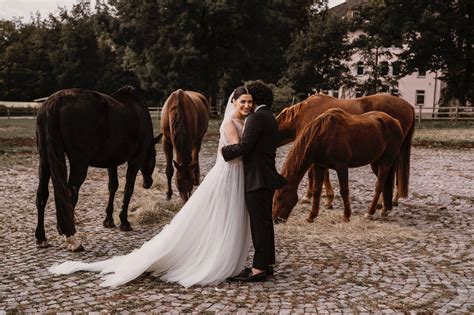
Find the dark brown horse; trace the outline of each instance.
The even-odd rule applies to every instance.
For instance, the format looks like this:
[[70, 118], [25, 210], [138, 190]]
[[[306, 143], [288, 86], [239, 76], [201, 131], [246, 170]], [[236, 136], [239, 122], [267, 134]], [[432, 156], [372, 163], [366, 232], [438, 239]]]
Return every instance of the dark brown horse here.
[[[152, 174], [155, 167], [155, 152], [154, 143], [159, 139], [154, 139], [152, 124], [145, 99], [133, 87], [123, 87], [110, 96], [98, 92], [80, 89], [62, 90], [50, 96], [38, 111], [36, 134], [39, 157], [39, 182], [36, 201], [38, 216], [38, 222], [35, 235], [39, 246], [44, 247], [48, 246], [44, 228], [44, 212], [49, 194], [48, 187], [49, 179], [52, 178], [55, 198], [58, 233], [65, 235], [69, 250], [79, 251], [84, 249], [79, 239], [74, 236], [76, 232], [74, 217], [74, 211], [78, 198], [79, 190], [86, 177], [89, 166], [108, 169], [109, 181], [109, 198], [104, 223], [104, 227], [115, 227], [112, 215], [115, 194], [118, 187], [117, 166], [125, 162], [128, 164], [123, 204], [120, 216], [122, 230], [132, 230], [128, 219], [128, 207], [133, 191], [137, 173], [140, 169], [143, 176], [143, 188], [149, 188], [152, 184]], [[65, 154], [69, 161], [69, 179], [67, 176]]]
[[[166, 101], [163, 107], [161, 119], [161, 128], [163, 136], [163, 147], [166, 159], [166, 172], [168, 188], [167, 193], [167, 198], [171, 200], [172, 192], [171, 182], [174, 172], [173, 163], [177, 170], [176, 179], [176, 185], [183, 201], [185, 202], [189, 199], [194, 185], [199, 185], [200, 179], [199, 154], [203, 138], [207, 131], [209, 120], [209, 107], [206, 98], [200, 93], [178, 89], [171, 94]], [[176, 154], [176, 160], [173, 160], [173, 149]]]
[[[290, 107], [284, 109], [276, 118], [279, 125], [280, 139], [280, 146], [293, 141], [306, 126], [310, 122], [327, 110], [333, 108], [340, 108], [351, 114], [362, 114], [371, 111], [379, 111], [384, 112], [400, 121], [404, 136], [400, 158], [397, 162], [397, 192], [393, 202], [396, 206], [399, 197], [406, 197], [408, 193], [409, 175], [411, 144], [414, 132], [415, 116], [413, 107], [407, 102], [401, 98], [386, 94], [380, 94], [354, 99], [339, 99], [323, 94], [317, 94], [311, 96], [305, 100]], [[327, 201], [326, 206], [332, 209], [332, 202], [334, 197], [334, 193], [329, 178], [329, 173], [326, 171], [324, 183], [326, 189]], [[308, 190], [306, 199], [310, 200], [314, 189], [313, 182], [312, 168], [310, 168]], [[401, 190], [400, 187], [405, 187], [407, 190]]]
[[[288, 180], [288, 184], [276, 192], [273, 207], [273, 219], [279, 218], [286, 220], [298, 200], [297, 191], [299, 183], [307, 170], [312, 165], [314, 169], [314, 179], [315, 192], [313, 196], [313, 207], [307, 219], [308, 222], [313, 222], [319, 211], [319, 204], [324, 175], [327, 169], [336, 169], [340, 185], [340, 190], [344, 205], [344, 211], [343, 222], [349, 221], [351, 210], [349, 199], [348, 174], [348, 168], [360, 167], [369, 164], [377, 175], [375, 194], [367, 215], [370, 216], [374, 214], [378, 199], [382, 191], [386, 211], [391, 210], [392, 206], [392, 197], [396, 163], [403, 140], [403, 131], [398, 120], [382, 112], [371, 112], [360, 115], [351, 115], [341, 109], [330, 109], [308, 124], [296, 139], [283, 167], [282, 175]], [[407, 183], [402, 180], [401, 185]], [[406, 190], [406, 186], [399, 189]]]

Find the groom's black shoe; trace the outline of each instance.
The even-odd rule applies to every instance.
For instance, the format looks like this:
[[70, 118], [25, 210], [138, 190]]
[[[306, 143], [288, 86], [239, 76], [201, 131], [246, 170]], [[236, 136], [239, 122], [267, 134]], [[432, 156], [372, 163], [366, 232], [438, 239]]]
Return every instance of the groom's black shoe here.
[[267, 272], [269, 276], [273, 276], [274, 275], [274, 271], [273, 266], [269, 265], [271, 266], [268, 266]]
[[248, 276], [250, 274], [252, 274], [252, 269], [246, 267], [237, 275], [236, 276], [227, 278], [226, 280], [232, 282], [241, 281], [236, 279]]
[[235, 277], [236, 282], [237, 281], [246, 282], [259, 282], [266, 281], [268, 276], [268, 271], [264, 271], [254, 275], [251, 271], [249, 274], [241, 276], [240, 278], [239, 276]]

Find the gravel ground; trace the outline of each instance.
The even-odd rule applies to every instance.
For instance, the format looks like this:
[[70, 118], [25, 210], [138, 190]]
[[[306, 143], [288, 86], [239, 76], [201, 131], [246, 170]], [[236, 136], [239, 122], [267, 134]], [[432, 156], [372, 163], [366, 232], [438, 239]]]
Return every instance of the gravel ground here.
[[[137, 186], [131, 207], [136, 212], [131, 214], [134, 231], [128, 232], [101, 227], [106, 205], [107, 182], [105, 170], [91, 169], [81, 191], [77, 208], [78, 230], [87, 251], [80, 253], [68, 253], [55, 228], [56, 222], [52, 196], [46, 210], [46, 232], [52, 247], [38, 250], [33, 234], [36, 223], [35, 193], [37, 182], [37, 156], [30, 153], [14, 153], [0, 155], [0, 238], [1, 242], [0, 313], [23, 312], [89, 311], [198, 312], [332, 313], [389, 312], [437, 312], [474, 313], [473, 215], [474, 211], [474, 149], [450, 150], [414, 147], [412, 157], [411, 195], [393, 210], [385, 220], [365, 221], [363, 216], [371, 200], [375, 179], [368, 167], [350, 170], [350, 184], [353, 213], [350, 223], [341, 224], [342, 206], [335, 180], [336, 197], [333, 210], [323, 210], [313, 225], [304, 222], [308, 204], [298, 204], [287, 224], [276, 226], [277, 257], [276, 274], [270, 281], [255, 284], [225, 283], [215, 286], [183, 288], [175, 284], [165, 283], [150, 275], [143, 275], [131, 283], [115, 289], [99, 288], [100, 276], [93, 273], [78, 273], [66, 276], [50, 275], [46, 269], [54, 263], [74, 259], [91, 261], [129, 252], [160, 231], [179, 206], [179, 202], [166, 203], [163, 199], [163, 157], [160, 149], [155, 177], [158, 183], [148, 192], [140, 188], [141, 178], [137, 180]], [[201, 155], [203, 174], [207, 173], [215, 159], [215, 135], [210, 135]], [[138, 213], [148, 207], [148, 213], [155, 211], [152, 220], [140, 220]], [[279, 168], [289, 147], [283, 147], [278, 154]], [[116, 210], [121, 206], [121, 194], [116, 199]], [[305, 180], [299, 189], [302, 197], [306, 184]], [[122, 180], [119, 190], [124, 190]]]

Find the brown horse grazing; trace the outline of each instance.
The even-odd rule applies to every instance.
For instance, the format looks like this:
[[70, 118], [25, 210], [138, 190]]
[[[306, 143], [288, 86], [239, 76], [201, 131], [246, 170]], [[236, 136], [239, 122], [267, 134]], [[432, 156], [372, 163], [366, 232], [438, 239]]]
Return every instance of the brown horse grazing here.
[[349, 221], [351, 210], [349, 199], [348, 174], [348, 168], [358, 167], [369, 164], [377, 175], [375, 194], [367, 215], [371, 216], [375, 212], [378, 199], [382, 191], [386, 211], [392, 209], [392, 197], [396, 163], [403, 140], [403, 131], [398, 121], [385, 113], [379, 112], [371, 112], [360, 115], [351, 115], [340, 109], [330, 109], [308, 124], [295, 141], [294, 146], [290, 151], [283, 167], [282, 175], [288, 180], [288, 184], [281, 189], [276, 191], [273, 208], [273, 218], [286, 221], [298, 199], [297, 192], [298, 186], [305, 173], [312, 164], [314, 168], [315, 193], [313, 197], [313, 207], [307, 219], [310, 223], [318, 216], [321, 191], [325, 173], [328, 168], [336, 170], [340, 185], [340, 190], [344, 205], [344, 211], [343, 222]]
[[[49, 179], [52, 178], [55, 198], [58, 233], [65, 235], [69, 250], [76, 251], [84, 250], [80, 240], [74, 236], [76, 232], [74, 217], [74, 210], [78, 200], [79, 190], [87, 175], [88, 166], [107, 168], [109, 177], [109, 199], [106, 211], [105, 227], [114, 227], [112, 214], [115, 193], [118, 187], [117, 166], [125, 162], [128, 164], [122, 210], [120, 211], [121, 230], [132, 230], [128, 219], [128, 207], [133, 191], [137, 173], [140, 169], [143, 176], [143, 188], [149, 188], [152, 184], [152, 174], [155, 167], [155, 152], [154, 143], [160, 139], [154, 139], [152, 124], [145, 99], [133, 87], [123, 87], [110, 96], [98, 92], [80, 89], [63, 90], [51, 95], [38, 111], [36, 131], [37, 146], [39, 154], [39, 182], [36, 200], [38, 220], [35, 234], [39, 247], [48, 247], [44, 226], [44, 212], [49, 194], [48, 187]], [[68, 157], [70, 171], [67, 179], [65, 155]]]
[[[290, 107], [284, 109], [276, 118], [279, 125], [280, 141], [281, 146], [294, 140], [298, 135], [312, 120], [331, 108], [340, 108], [351, 114], [362, 114], [371, 111], [379, 111], [384, 112], [396, 119], [400, 121], [404, 136], [400, 158], [397, 162], [397, 191], [394, 201], [394, 205], [398, 205], [398, 197], [406, 197], [408, 193], [409, 175], [411, 144], [414, 132], [415, 119], [415, 115], [413, 107], [403, 99], [387, 94], [380, 94], [354, 99], [339, 99], [323, 94], [317, 94], [311, 96], [305, 100]], [[332, 202], [334, 197], [334, 193], [329, 178], [329, 173], [326, 171], [324, 182], [327, 198], [326, 208], [332, 208]], [[310, 201], [314, 188], [313, 181], [312, 168], [310, 168], [308, 190], [306, 198]], [[400, 188], [405, 186], [405, 191]]]
[[[178, 89], [170, 95], [163, 106], [161, 120], [161, 128], [163, 136], [163, 147], [166, 159], [166, 172], [168, 188], [167, 193], [167, 200], [171, 199], [172, 193], [171, 182], [174, 172], [173, 163], [177, 170], [176, 179], [176, 185], [183, 201], [186, 202], [190, 196], [194, 185], [199, 185], [200, 179], [199, 158], [199, 154], [203, 138], [207, 131], [209, 120], [209, 107], [206, 98], [200, 93]], [[173, 160], [173, 148], [176, 153], [176, 160]]]

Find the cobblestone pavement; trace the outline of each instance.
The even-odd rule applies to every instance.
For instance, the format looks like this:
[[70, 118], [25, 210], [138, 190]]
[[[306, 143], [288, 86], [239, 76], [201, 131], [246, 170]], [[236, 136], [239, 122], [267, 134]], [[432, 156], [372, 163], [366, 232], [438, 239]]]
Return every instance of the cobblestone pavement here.
[[[134, 225], [133, 232], [122, 232], [118, 229], [104, 229], [102, 225], [107, 200], [97, 192], [106, 190], [106, 171], [91, 169], [81, 192], [77, 209], [78, 229], [85, 242], [86, 251], [82, 253], [69, 253], [56, 231], [53, 202], [50, 198], [46, 212], [46, 232], [52, 247], [45, 249], [36, 249], [34, 231], [36, 223], [35, 192], [37, 181], [36, 156], [27, 154], [0, 158], [0, 239], [1, 243], [0, 312], [92, 311], [221, 312], [314, 313], [407, 312], [474, 313], [473, 219], [474, 209], [474, 150], [445, 150], [414, 147], [412, 157], [411, 193], [385, 220], [365, 221], [363, 217], [372, 196], [374, 177], [367, 167], [351, 170], [350, 183], [353, 214], [350, 223], [340, 223], [342, 205], [338, 195], [335, 200], [335, 210], [324, 210], [313, 225], [303, 222], [307, 205], [299, 204], [286, 225], [276, 227], [277, 257], [276, 276], [268, 282], [251, 284], [223, 283], [215, 286], [183, 288], [175, 284], [164, 283], [149, 275], [143, 275], [131, 283], [115, 289], [99, 288], [100, 276], [93, 273], [78, 273], [66, 276], [56, 276], [48, 273], [47, 268], [56, 262], [74, 259], [90, 261], [127, 253], [158, 232], [168, 219], [151, 225]], [[201, 157], [205, 174], [214, 162], [215, 144], [207, 145]], [[279, 154], [278, 165], [288, 148], [286, 146]], [[158, 163], [158, 173], [163, 173], [162, 159]], [[305, 182], [299, 192], [304, 192]], [[121, 205], [117, 199], [116, 210]], [[337, 182], [333, 181], [337, 193]]]

